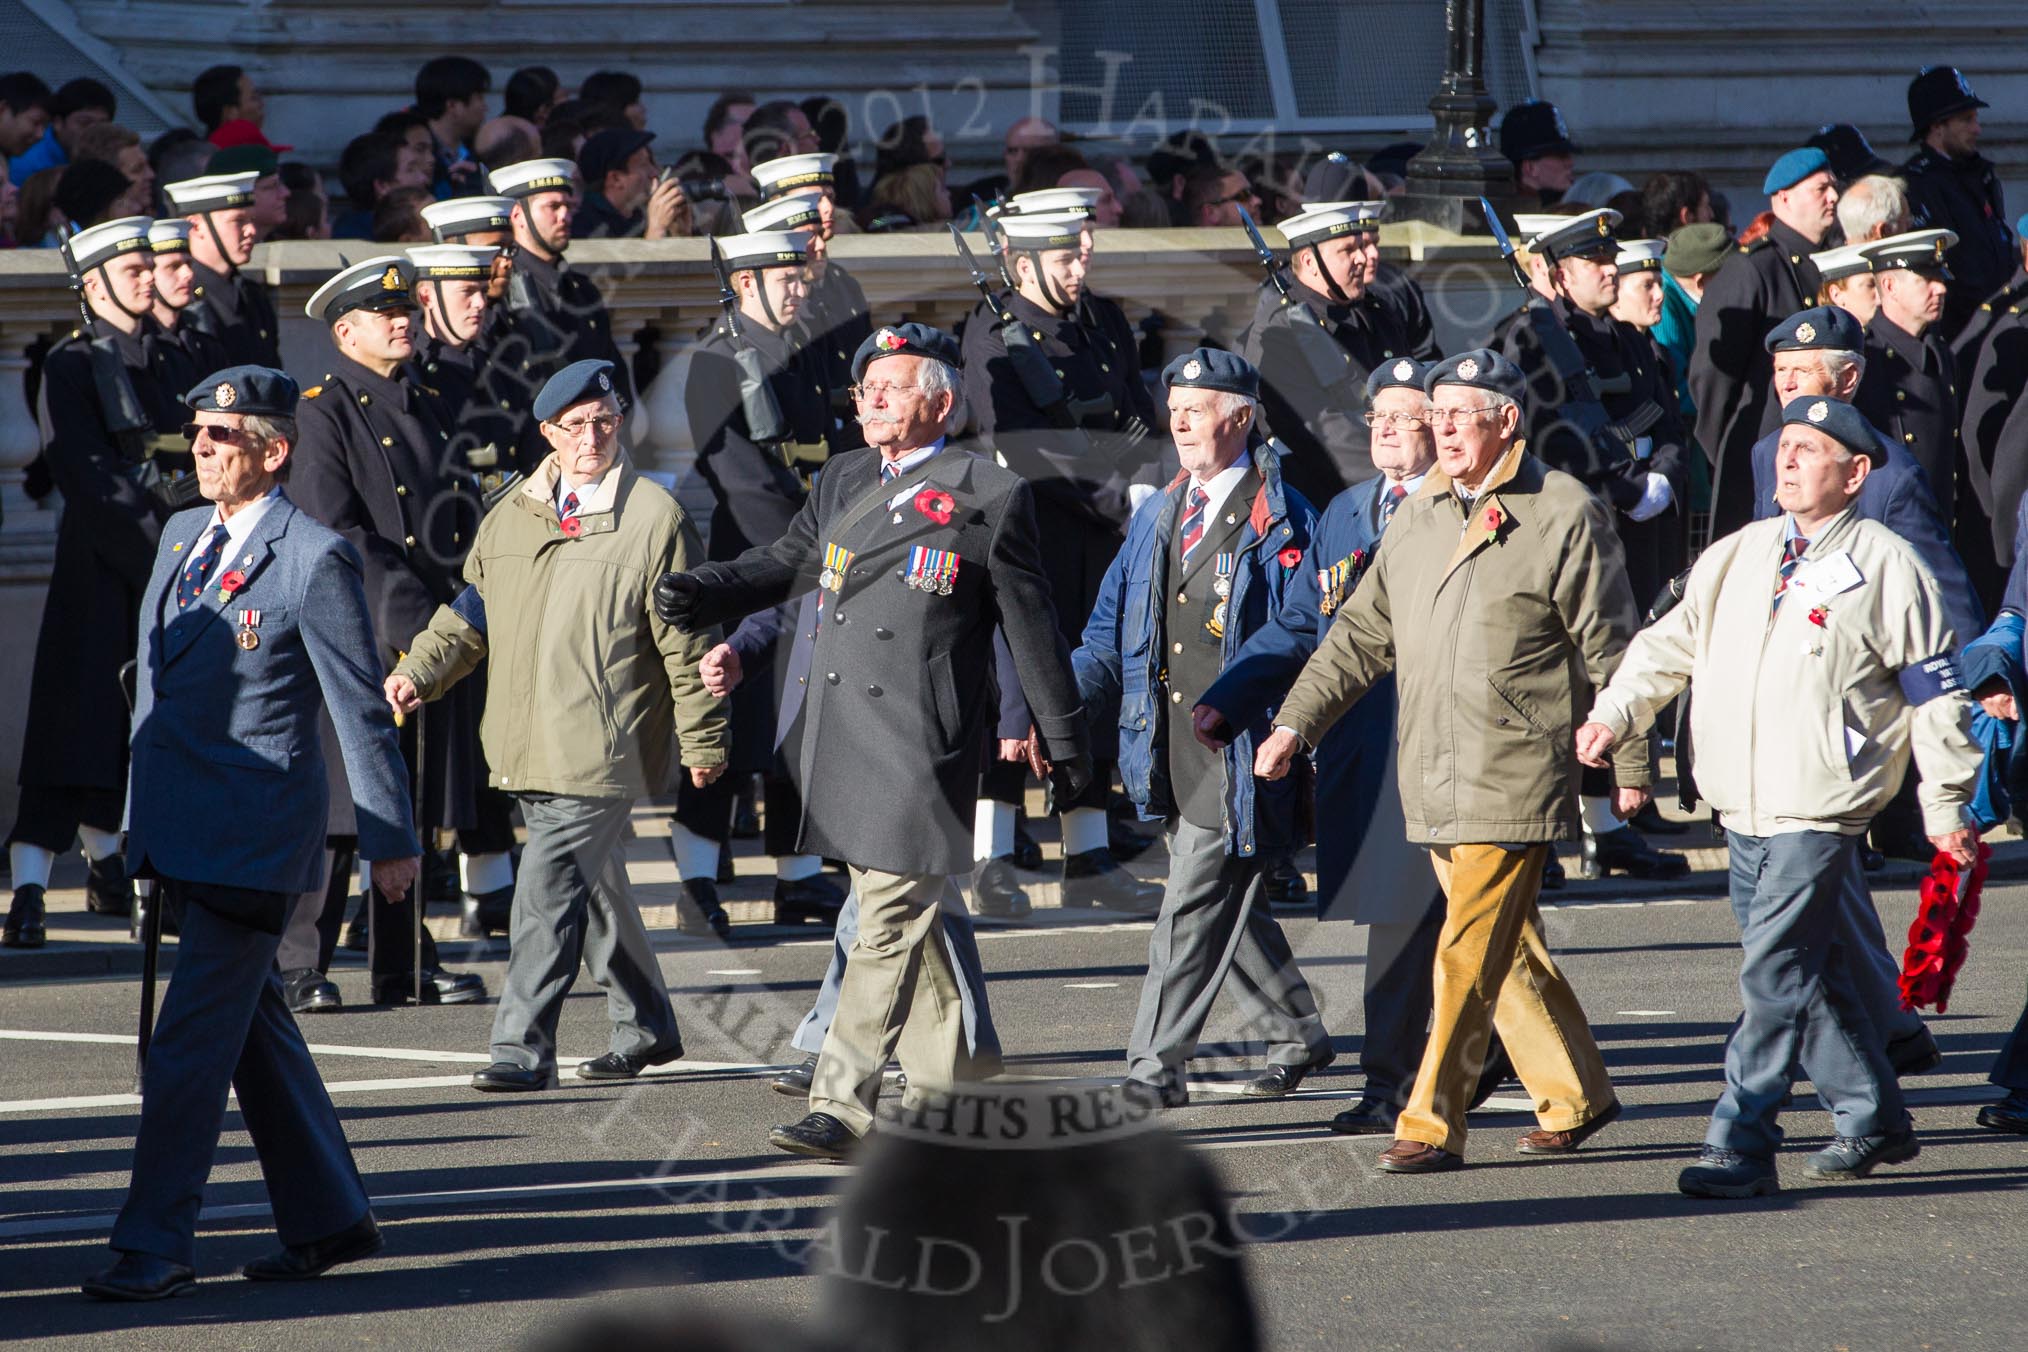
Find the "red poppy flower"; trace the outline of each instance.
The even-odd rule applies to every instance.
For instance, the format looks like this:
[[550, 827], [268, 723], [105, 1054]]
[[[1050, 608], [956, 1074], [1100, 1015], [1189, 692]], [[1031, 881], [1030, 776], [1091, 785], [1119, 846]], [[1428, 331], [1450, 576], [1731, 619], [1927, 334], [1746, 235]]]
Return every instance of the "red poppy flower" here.
[[244, 573], [236, 569], [227, 571], [219, 578], [218, 585], [222, 595], [229, 597], [243, 588], [246, 583], [246, 578]]
[[1303, 556], [1303, 551], [1294, 547], [1282, 549], [1278, 556], [1279, 563], [1285, 568], [1292, 568], [1299, 564]]
[[580, 521], [576, 516], [571, 516], [560, 519], [560, 528], [565, 537], [576, 538], [581, 534], [582, 526]]
[[914, 500], [914, 507], [919, 512], [940, 525], [947, 525], [951, 521], [955, 504], [951, 495], [940, 490], [926, 488], [917, 494]]
[[1498, 507], [1491, 507], [1485, 512], [1484, 523], [1488, 530], [1497, 530], [1503, 522], [1503, 517]]
[[1811, 609], [1808, 613], [1808, 618], [1811, 623], [1819, 627], [1826, 627], [1828, 613], [1826, 608], [1820, 605]]

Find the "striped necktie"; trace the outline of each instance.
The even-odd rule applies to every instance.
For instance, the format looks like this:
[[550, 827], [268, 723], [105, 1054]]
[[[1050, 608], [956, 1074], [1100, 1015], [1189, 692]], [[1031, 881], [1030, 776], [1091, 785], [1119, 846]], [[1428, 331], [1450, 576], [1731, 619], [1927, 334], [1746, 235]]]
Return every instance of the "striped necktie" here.
[[902, 471], [898, 463], [884, 461], [881, 466], [880, 475], [882, 484], [891, 482], [900, 475]]
[[1406, 494], [1406, 488], [1399, 484], [1389, 485], [1386, 492], [1381, 495], [1378, 502], [1378, 531], [1383, 534]]
[[1193, 553], [1203, 536], [1205, 508], [1208, 504], [1208, 496], [1201, 486], [1193, 485], [1188, 499], [1188, 509], [1182, 519], [1180, 530], [1181, 564], [1187, 568]]
[[179, 579], [176, 596], [179, 610], [186, 609], [199, 598], [208, 579], [223, 555], [229, 537], [222, 524], [210, 529], [208, 538], [203, 549], [192, 557]]
[[574, 517], [580, 509], [579, 499], [573, 490], [567, 493], [562, 503], [559, 515], [561, 520], [568, 520]]
[[1808, 540], [1798, 536], [1791, 536], [1786, 542], [1779, 570], [1779, 577], [1771, 608], [1771, 615], [1778, 611], [1784, 594], [1793, 575], [1799, 567], [1808, 544]]

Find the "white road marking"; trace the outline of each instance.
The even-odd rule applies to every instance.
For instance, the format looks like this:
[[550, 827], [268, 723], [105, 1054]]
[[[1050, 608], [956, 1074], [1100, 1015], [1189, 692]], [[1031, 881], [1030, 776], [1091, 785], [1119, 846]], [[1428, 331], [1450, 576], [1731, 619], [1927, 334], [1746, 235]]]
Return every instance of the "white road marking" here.
[[733, 976], [750, 976], [762, 974], [762, 969], [708, 969], [706, 975]]
[[1675, 1015], [1676, 1011], [1670, 1010], [1643, 1010], [1628, 1010], [1618, 1011], [1614, 1017], [1659, 1017]]
[[1116, 982], [1098, 982], [1077, 982], [1065, 983], [1064, 988], [1082, 990], [1112, 989], [1118, 987], [1120, 983]]

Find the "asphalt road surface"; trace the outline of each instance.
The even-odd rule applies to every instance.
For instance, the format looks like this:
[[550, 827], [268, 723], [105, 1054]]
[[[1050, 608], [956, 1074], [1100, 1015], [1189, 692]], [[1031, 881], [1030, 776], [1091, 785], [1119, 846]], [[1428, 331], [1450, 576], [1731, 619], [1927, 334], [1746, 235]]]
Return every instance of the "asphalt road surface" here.
[[[1699, 1145], [1736, 1003], [1736, 928], [1723, 900], [1609, 901], [1551, 910], [1551, 937], [1591, 1017], [1627, 1113], [1572, 1159], [1520, 1157], [1513, 1137], [1533, 1124], [1514, 1085], [1473, 1118], [1465, 1172], [1432, 1178], [1387, 1177], [1371, 1167], [1384, 1141], [1330, 1137], [1319, 1127], [1356, 1090], [1363, 930], [1294, 919], [1290, 934], [1334, 1030], [1340, 1061], [1289, 1101], [1247, 1105], [1230, 1093], [1258, 1058], [1230, 1038], [1237, 1015], [1227, 1003], [1193, 1072], [1197, 1102], [1165, 1122], [1215, 1163], [1233, 1198], [1271, 1348], [2017, 1349], [2028, 1345], [2023, 1286], [2028, 1138], [1990, 1134], [1971, 1122], [1993, 1056], [2020, 1010], [2028, 959], [2028, 885], [1993, 885], [1951, 1010], [1933, 1021], [1946, 1064], [1910, 1085], [1923, 1154], [1857, 1185], [1809, 1184], [1800, 1157], [1824, 1141], [1829, 1119], [1799, 1088], [1777, 1199], [1700, 1203], [1677, 1195], [1673, 1179]], [[853, 1170], [773, 1153], [763, 1133], [800, 1109], [763, 1086], [823, 969], [826, 943], [756, 925], [727, 947], [656, 933], [689, 1058], [622, 1089], [573, 1084], [568, 1066], [605, 1050], [604, 1000], [582, 980], [564, 1016], [565, 1085], [552, 1093], [506, 1097], [473, 1093], [464, 1078], [483, 1062], [493, 1005], [350, 1012], [304, 1020], [389, 1240], [385, 1254], [307, 1285], [259, 1286], [237, 1278], [237, 1267], [275, 1247], [256, 1162], [236, 1115], [229, 1116], [200, 1229], [198, 1293], [152, 1306], [98, 1306], [76, 1294], [79, 1279], [109, 1259], [104, 1240], [123, 1195], [138, 1107], [130, 1096], [135, 977], [14, 982], [0, 988], [0, 1341], [90, 1348], [505, 1348], [591, 1309], [667, 1300], [742, 1315], [804, 1316], [815, 1299], [806, 1252]], [[1147, 925], [1040, 914], [1033, 928], [987, 930], [981, 940], [1011, 1071], [1022, 1076], [1117, 1077], [1145, 960]], [[1905, 933], [1915, 897], [1905, 889], [1880, 896], [1889, 933]], [[446, 951], [498, 987], [500, 953]], [[363, 997], [363, 971], [339, 973], [348, 997]]]

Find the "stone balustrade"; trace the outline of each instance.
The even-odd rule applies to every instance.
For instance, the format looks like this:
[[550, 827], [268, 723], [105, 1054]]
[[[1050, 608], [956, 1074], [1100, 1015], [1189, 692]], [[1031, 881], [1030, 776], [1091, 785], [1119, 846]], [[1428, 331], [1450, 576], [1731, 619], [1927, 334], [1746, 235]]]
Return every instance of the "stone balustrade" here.
[[[0, 590], [0, 822], [11, 821], [30, 667], [53, 555], [59, 498], [34, 502], [23, 490], [23, 473], [40, 449], [41, 435], [22, 388], [29, 346], [74, 327], [78, 312], [58, 255], [50, 249], [0, 252]], [[718, 315], [718, 288], [704, 240], [586, 241], [572, 246], [569, 263], [599, 282], [613, 315], [615, 332], [630, 356], [648, 344], [661, 362], [631, 421], [636, 462], [683, 478], [694, 450], [682, 408], [687, 351]], [[1095, 241], [1093, 287], [1119, 300], [1135, 324], [1156, 315], [1164, 358], [1204, 342], [1233, 346], [1252, 312], [1262, 273], [1242, 233], [1233, 230], [1100, 231]], [[860, 283], [879, 322], [914, 320], [952, 329], [978, 299], [947, 233], [838, 237], [831, 253]], [[1424, 287], [1445, 351], [1473, 345], [1514, 302], [1512, 280], [1490, 245], [1404, 222], [1383, 229], [1383, 256], [1409, 271]], [[355, 241], [281, 243], [262, 247], [252, 269], [276, 290], [285, 365], [307, 386], [322, 377], [330, 348], [325, 330], [302, 313], [306, 300], [336, 269], [382, 248]], [[125, 617], [75, 616], [74, 623], [125, 623]], [[967, 242], [983, 260], [985, 244], [975, 235]]]

